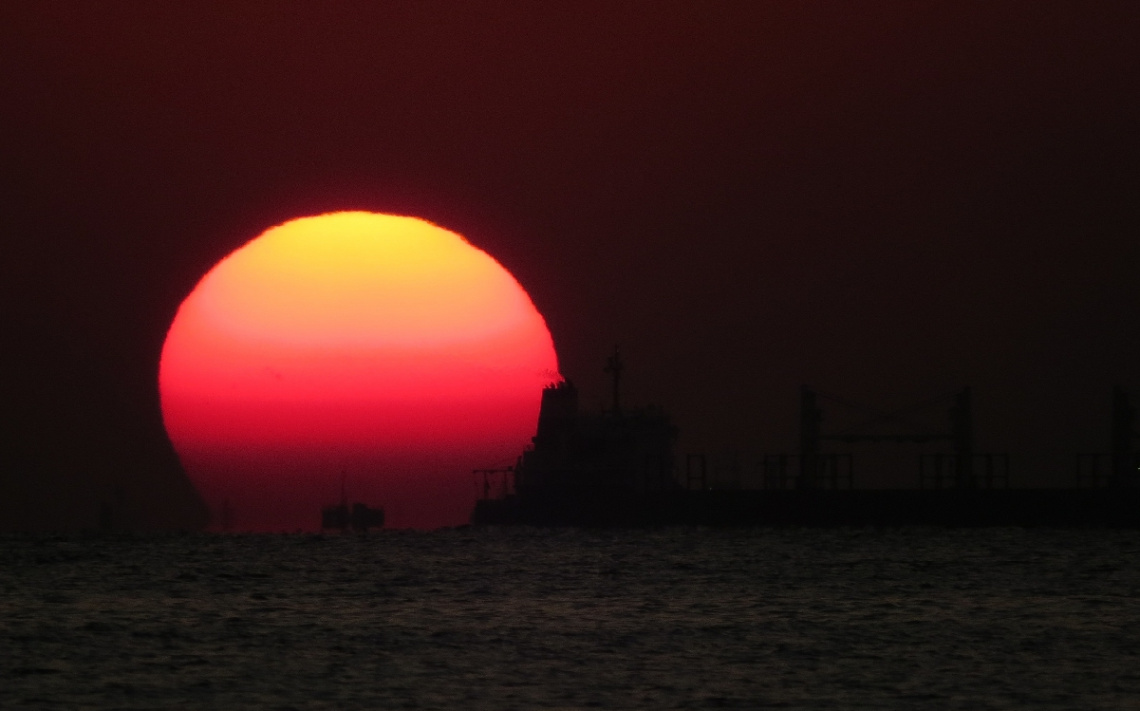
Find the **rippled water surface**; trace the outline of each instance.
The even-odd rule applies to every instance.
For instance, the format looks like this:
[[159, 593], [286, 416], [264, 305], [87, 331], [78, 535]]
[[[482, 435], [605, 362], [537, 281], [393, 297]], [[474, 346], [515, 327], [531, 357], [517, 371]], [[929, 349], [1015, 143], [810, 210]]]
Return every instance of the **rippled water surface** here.
[[98, 538], [0, 537], [0, 708], [424, 708], [525, 709], [535, 708], [1040, 709], [1134, 709], [1140, 707], [1140, 532], [1037, 530], [705, 530], [613, 531], [474, 529], [425, 533], [383, 532], [367, 536], [209, 535]]

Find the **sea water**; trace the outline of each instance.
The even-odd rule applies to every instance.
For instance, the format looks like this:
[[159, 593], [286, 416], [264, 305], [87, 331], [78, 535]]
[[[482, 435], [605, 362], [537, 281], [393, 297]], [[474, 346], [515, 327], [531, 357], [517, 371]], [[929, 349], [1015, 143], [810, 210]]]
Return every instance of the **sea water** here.
[[0, 709], [204, 708], [221, 709], [415, 708], [420, 709], [675, 708], [890, 709], [1140, 709], [1140, 532], [1104, 530], [936, 529], [681, 529], [600, 531], [493, 528], [358, 535], [182, 535], [93, 537], [11, 536], [0, 538]]

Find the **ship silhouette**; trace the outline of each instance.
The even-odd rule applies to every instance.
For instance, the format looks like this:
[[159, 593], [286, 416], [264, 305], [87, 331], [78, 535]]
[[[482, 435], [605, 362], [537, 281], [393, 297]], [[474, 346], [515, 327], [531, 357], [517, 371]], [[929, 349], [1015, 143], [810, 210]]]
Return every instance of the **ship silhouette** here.
[[341, 498], [340, 503], [323, 507], [321, 511], [321, 531], [332, 530], [366, 532], [371, 528], [383, 528], [385, 521], [385, 513], [383, 507], [373, 507], [357, 502], [349, 506], [345, 480], [347, 475], [342, 475], [341, 492]]
[[[945, 429], [904, 433], [825, 432], [819, 394], [807, 387], [801, 389], [800, 445], [798, 452], [763, 456], [763, 484], [757, 488], [717, 488], [709, 484], [705, 455], [685, 455], [683, 476], [678, 477], [674, 448], [679, 432], [661, 407], [622, 408], [618, 391], [623, 365], [616, 349], [606, 368], [613, 380], [612, 407], [598, 412], [581, 412], [576, 387], [567, 380], [543, 389], [536, 435], [513, 467], [503, 470], [476, 470], [484, 479], [484, 497], [476, 503], [471, 522], [478, 524], [550, 526], [651, 526], [674, 525], [731, 526], [1103, 526], [1140, 528], [1140, 461], [1136, 449], [1135, 409], [1121, 387], [1113, 392], [1110, 452], [1078, 454], [1077, 486], [1066, 488], [1009, 488], [1009, 455], [974, 450], [971, 390], [965, 387], [951, 395]], [[942, 443], [945, 451], [919, 455], [918, 488], [862, 489], [855, 487], [851, 455], [827, 450], [829, 443], [876, 442]], [[504, 477], [497, 497], [486, 482], [493, 473]]]

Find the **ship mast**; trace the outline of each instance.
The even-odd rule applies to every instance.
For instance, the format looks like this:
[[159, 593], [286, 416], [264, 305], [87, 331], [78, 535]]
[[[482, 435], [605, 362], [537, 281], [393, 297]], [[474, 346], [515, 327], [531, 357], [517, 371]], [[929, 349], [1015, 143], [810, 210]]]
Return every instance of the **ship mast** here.
[[615, 414], [620, 414], [620, 382], [621, 374], [624, 368], [624, 364], [621, 359], [618, 348], [615, 344], [614, 353], [607, 360], [607, 364], [604, 371], [612, 375], [612, 382], [613, 410]]

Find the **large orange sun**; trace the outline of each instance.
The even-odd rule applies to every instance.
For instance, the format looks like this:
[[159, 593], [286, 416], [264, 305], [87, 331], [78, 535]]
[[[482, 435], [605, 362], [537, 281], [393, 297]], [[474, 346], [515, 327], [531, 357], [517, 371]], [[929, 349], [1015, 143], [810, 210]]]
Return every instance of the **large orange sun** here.
[[270, 229], [217, 264], [183, 302], [169, 330], [162, 353], [159, 382], [165, 427], [192, 481], [214, 514], [214, 526], [248, 530], [312, 530], [320, 525], [320, 507], [340, 501], [342, 481], [350, 499], [385, 508], [389, 526], [426, 528], [466, 523], [477, 497], [471, 469], [510, 463], [534, 433], [543, 386], [558, 378], [556, 353], [546, 324], [521, 286], [501, 265], [458, 235], [420, 219], [363, 212], [341, 212], [297, 219]]

